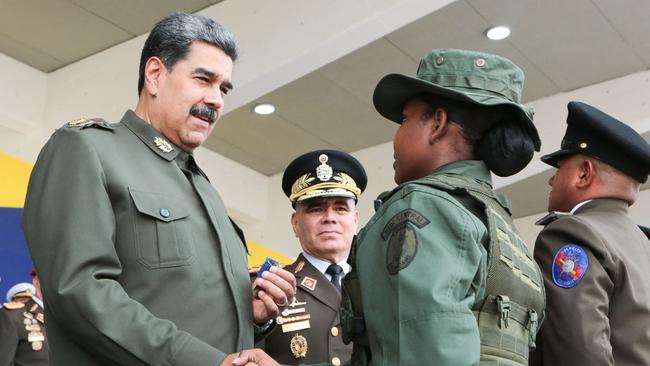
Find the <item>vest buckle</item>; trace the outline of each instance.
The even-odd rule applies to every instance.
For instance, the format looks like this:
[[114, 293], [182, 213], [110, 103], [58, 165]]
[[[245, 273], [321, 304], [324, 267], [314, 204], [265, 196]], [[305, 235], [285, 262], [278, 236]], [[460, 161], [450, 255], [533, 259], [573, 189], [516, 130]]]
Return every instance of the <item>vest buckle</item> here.
[[507, 328], [509, 325], [509, 314], [511, 307], [510, 301], [508, 296], [502, 295], [498, 295], [496, 298], [497, 305], [497, 309], [499, 314], [498, 324], [499, 328]]
[[529, 307], [528, 312], [529, 316], [528, 325], [527, 327], [529, 332], [529, 347], [533, 349], [537, 348], [535, 342], [538, 325], [538, 316], [537, 312], [533, 309]]

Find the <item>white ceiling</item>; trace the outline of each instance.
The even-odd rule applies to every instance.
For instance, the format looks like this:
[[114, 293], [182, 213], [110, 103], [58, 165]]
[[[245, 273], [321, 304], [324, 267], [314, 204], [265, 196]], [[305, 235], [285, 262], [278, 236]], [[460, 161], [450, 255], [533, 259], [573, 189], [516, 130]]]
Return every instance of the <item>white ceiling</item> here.
[[[351, 152], [390, 141], [397, 126], [379, 116], [372, 106], [371, 98], [374, 87], [381, 77], [390, 72], [414, 74], [420, 57], [432, 48], [447, 47], [472, 49], [500, 54], [511, 59], [523, 69], [526, 75], [524, 101], [530, 101], [648, 69], [650, 65], [650, 26], [646, 16], [650, 13], [650, 0], [457, 0], [449, 5], [370, 43], [335, 61], [279, 88], [225, 115], [204, 146], [266, 175], [278, 173], [297, 155], [316, 148], [333, 148]], [[220, 2], [216, 0], [24, 0], [17, 1], [0, 0], [0, 52], [45, 72], [49, 72], [147, 32], [157, 20], [175, 11], [194, 12]], [[532, 189], [540, 194], [530, 195], [531, 187], [547, 186], [548, 171], [503, 188], [518, 204], [516, 216], [543, 211], [546, 198], [544, 190]], [[513, 34], [505, 41], [490, 41], [483, 36], [489, 25], [510, 25]], [[251, 108], [260, 101], [276, 104], [276, 114], [258, 117]]]
[[42, 71], [50, 72], [115, 45], [126, 41], [149, 31], [156, 22], [168, 14], [179, 11], [188, 12], [195, 12], [223, 0], [131, 0], [127, 1], [115, 0], [0, 0], [0, 52]]

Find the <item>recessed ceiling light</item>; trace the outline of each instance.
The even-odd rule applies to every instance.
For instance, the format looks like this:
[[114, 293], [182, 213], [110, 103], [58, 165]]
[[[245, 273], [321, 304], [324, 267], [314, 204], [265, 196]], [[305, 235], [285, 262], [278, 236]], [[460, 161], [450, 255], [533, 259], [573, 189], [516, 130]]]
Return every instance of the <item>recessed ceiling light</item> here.
[[272, 114], [275, 110], [275, 106], [271, 104], [267, 103], [261, 103], [263, 104], [259, 104], [254, 107], [254, 112], [260, 115], [265, 115]]
[[496, 26], [487, 30], [486, 35], [489, 39], [494, 40], [502, 40], [506, 38], [510, 35], [510, 29], [506, 26]]

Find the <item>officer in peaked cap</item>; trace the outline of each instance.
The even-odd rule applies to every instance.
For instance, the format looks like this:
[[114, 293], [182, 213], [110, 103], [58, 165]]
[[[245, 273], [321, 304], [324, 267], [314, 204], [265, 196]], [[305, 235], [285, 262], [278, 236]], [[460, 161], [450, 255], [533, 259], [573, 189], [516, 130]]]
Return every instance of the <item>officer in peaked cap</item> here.
[[282, 188], [294, 207], [296, 203], [316, 197], [345, 197], [352, 198], [356, 201], [367, 185], [367, 177], [364, 169], [360, 162], [349, 154], [335, 150], [317, 150], [299, 156], [288, 165], [283, 176]]
[[629, 217], [628, 208], [636, 201], [641, 183], [646, 182], [650, 169], [650, 146], [638, 133], [624, 123], [592, 106], [579, 102], [569, 102], [568, 107], [567, 129], [559, 151], [542, 157], [542, 161], [558, 169], [550, 180], [549, 215], [537, 222], [545, 226], [538, 236], [534, 252], [543, 274], [547, 297], [547, 318], [540, 331], [541, 338], [531, 364], [560, 366], [565, 365], [650, 365], [650, 283], [647, 279], [647, 269], [650, 264], [650, 253], [646, 236]]
[[416, 76], [390, 74], [381, 79], [375, 89], [373, 99], [377, 112], [400, 126], [393, 140], [396, 188], [379, 196], [376, 213], [359, 233], [350, 254], [351, 273], [345, 278], [341, 317], [346, 339], [354, 342], [352, 365], [419, 365], [424, 364], [463, 365], [478, 364], [481, 360], [527, 366], [528, 347], [534, 339], [544, 304], [541, 274], [511, 221], [508, 202], [493, 191], [490, 171], [505, 176], [514, 174], [524, 168], [540, 145], [531, 110], [521, 103], [524, 75], [520, 68], [506, 58], [481, 52], [452, 49], [434, 49], [422, 58]]
[[7, 301], [0, 309], [0, 365], [29, 365], [40, 366], [49, 364], [48, 352], [49, 348], [45, 332], [42, 300], [37, 297], [40, 293], [40, 289], [37, 289], [38, 281], [34, 272], [31, 272], [34, 284], [26, 283], [19, 283], [11, 287], [6, 294]]
[[341, 300], [340, 281], [350, 269], [347, 260], [351, 243], [358, 226], [357, 200], [366, 187], [367, 179], [364, 169], [357, 159], [344, 152], [332, 150], [316, 150], [300, 156], [291, 162], [286, 169], [282, 181], [282, 188], [295, 210], [291, 218], [292, 228], [303, 250], [295, 262], [284, 268], [295, 274], [297, 285], [296, 300], [277, 319], [278, 325], [273, 333], [265, 339], [265, 350], [269, 355], [282, 364], [321, 363], [326, 362], [337, 366], [349, 359], [352, 346], [343, 344], [338, 313]]

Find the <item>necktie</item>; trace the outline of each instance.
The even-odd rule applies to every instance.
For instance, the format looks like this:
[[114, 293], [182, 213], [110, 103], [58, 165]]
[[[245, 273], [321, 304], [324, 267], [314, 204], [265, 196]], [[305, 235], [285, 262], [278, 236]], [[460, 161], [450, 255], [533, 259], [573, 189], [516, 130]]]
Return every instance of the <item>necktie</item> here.
[[327, 268], [326, 273], [331, 276], [331, 281], [338, 291], [341, 291], [341, 287], [340, 283], [341, 277], [343, 273], [343, 269], [338, 265], [336, 264], [332, 264]]

